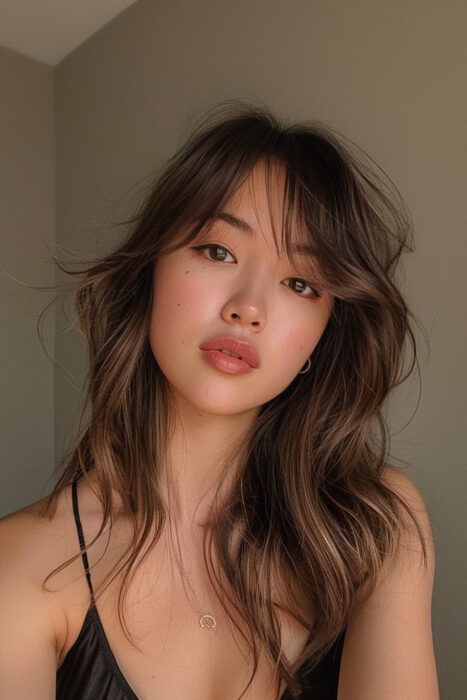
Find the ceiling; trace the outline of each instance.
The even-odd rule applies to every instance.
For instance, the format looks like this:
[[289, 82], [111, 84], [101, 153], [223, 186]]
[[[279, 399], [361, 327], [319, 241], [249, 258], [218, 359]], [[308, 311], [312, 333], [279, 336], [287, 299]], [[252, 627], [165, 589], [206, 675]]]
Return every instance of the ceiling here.
[[8, 48], [52, 66], [56, 65], [72, 51], [136, 0], [0, 0], [0, 46]]

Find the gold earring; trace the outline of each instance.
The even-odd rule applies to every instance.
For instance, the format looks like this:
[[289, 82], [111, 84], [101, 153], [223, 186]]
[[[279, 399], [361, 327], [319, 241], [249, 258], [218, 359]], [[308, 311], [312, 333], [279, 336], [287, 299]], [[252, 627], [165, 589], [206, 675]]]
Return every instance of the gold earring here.
[[301, 374], [307, 373], [309, 370], [311, 366], [311, 358], [309, 357], [306, 364], [298, 373]]

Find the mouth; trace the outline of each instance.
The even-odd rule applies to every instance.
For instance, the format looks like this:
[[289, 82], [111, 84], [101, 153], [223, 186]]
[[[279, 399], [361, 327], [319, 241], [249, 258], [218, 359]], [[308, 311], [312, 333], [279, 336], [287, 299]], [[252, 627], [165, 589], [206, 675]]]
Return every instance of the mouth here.
[[204, 360], [214, 368], [222, 373], [230, 375], [242, 375], [254, 371], [252, 366], [247, 362], [245, 358], [238, 354], [225, 348], [214, 348], [202, 349]]
[[243, 357], [227, 350], [219, 348], [218, 351], [226, 354], [241, 360], [243, 359]]
[[254, 347], [246, 341], [234, 336], [224, 336], [213, 338], [202, 343], [201, 350], [208, 350], [223, 354], [244, 362], [253, 369], [258, 368], [260, 363], [258, 355]]

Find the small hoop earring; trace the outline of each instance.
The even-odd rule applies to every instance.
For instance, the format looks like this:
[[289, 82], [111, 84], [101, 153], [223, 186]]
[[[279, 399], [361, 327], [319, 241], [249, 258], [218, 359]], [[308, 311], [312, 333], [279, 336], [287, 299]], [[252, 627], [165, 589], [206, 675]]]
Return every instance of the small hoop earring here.
[[306, 364], [298, 373], [301, 374], [307, 373], [309, 370], [311, 366], [311, 358], [309, 357]]

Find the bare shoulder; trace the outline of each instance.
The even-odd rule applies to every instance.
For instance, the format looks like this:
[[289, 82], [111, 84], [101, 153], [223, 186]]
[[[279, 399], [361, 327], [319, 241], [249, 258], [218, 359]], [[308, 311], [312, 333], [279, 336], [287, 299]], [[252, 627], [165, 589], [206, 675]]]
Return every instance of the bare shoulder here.
[[[32, 590], [41, 591], [47, 599], [46, 592], [57, 592], [70, 581], [70, 574], [54, 577], [53, 582], [44, 588], [43, 583], [48, 574], [65, 562], [79, 553], [79, 544], [72, 504], [71, 487], [67, 487], [59, 493], [52, 510], [46, 511], [46, 497], [0, 519], [0, 568], [2, 580], [16, 580]], [[90, 484], [86, 483], [78, 487], [80, 517], [87, 532], [93, 535], [97, 532], [101, 514], [101, 506]], [[83, 568], [80, 560], [75, 567], [71, 566], [72, 577]]]
[[425, 502], [419, 490], [411, 479], [404, 473], [392, 467], [387, 466], [384, 470], [382, 476], [383, 482], [405, 499], [409, 501], [412, 506], [422, 510], [426, 510]]
[[[422, 495], [410, 478], [395, 469], [387, 468], [382, 478], [383, 483], [402, 499], [413, 515], [414, 519], [401, 506], [399, 510], [402, 534], [393, 559], [384, 567], [371, 595], [355, 606], [347, 627], [341, 665], [338, 700], [358, 698], [362, 700], [385, 700], [392, 697], [401, 700], [439, 700], [439, 695], [431, 623], [431, 606], [434, 572], [434, 551], [430, 521], [426, 505]], [[423, 555], [421, 536], [426, 548], [426, 559]], [[360, 673], [362, 668], [366, 669], [366, 674]]]
[[17, 604], [34, 601], [34, 607], [38, 614], [54, 608], [57, 597], [43, 585], [48, 574], [60, 564], [76, 545], [72, 532], [68, 504], [68, 495], [65, 491], [59, 496], [54, 514], [46, 517], [44, 510], [45, 498], [0, 519], [0, 586], [3, 594], [0, 599], [6, 600], [5, 594], [8, 593], [8, 598], [16, 600]]
[[423, 546], [420, 539], [421, 534], [426, 550], [426, 569], [429, 579], [433, 580], [435, 563], [435, 553], [431, 523], [427, 505], [420, 491], [414, 483], [408, 476], [393, 468], [387, 466], [382, 477], [383, 483], [399, 496], [409, 508], [413, 515], [413, 519], [402, 507], [400, 511], [401, 521], [403, 525], [403, 536], [399, 563], [414, 567], [417, 561], [422, 558]]
[[59, 495], [54, 513], [50, 515], [45, 514], [45, 499], [33, 503], [5, 517], [0, 520], [0, 536], [2, 564], [2, 573], [20, 570], [28, 574], [27, 580], [32, 587], [40, 578], [42, 572], [67, 549], [67, 543], [70, 533], [70, 522], [67, 490]]
[[[55, 690], [55, 674], [69, 646], [70, 636], [76, 635], [89, 602], [89, 593], [82, 564], [72, 504], [71, 487], [67, 487], [59, 494], [53, 511], [46, 513], [45, 498], [0, 519], [0, 616], [2, 620], [0, 645], [7, 651], [0, 657], [0, 697], [23, 697], [34, 698], [53, 697]], [[100, 523], [101, 507], [89, 484], [83, 484], [79, 489], [80, 513], [88, 538], [96, 534]]]
[[66, 625], [66, 618], [60, 597], [43, 586], [44, 579], [61, 561], [66, 552], [67, 527], [62, 508], [58, 507], [55, 516], [50, 520], [39, 515], [44, 503], [39, 501], [0, 520], [0, 616], [2, 620], [0, 643], [3, 649], [0, 661], [0, 697], [51, 697], [54, 690], [56, 662], [58, 657], [60, 636]]

